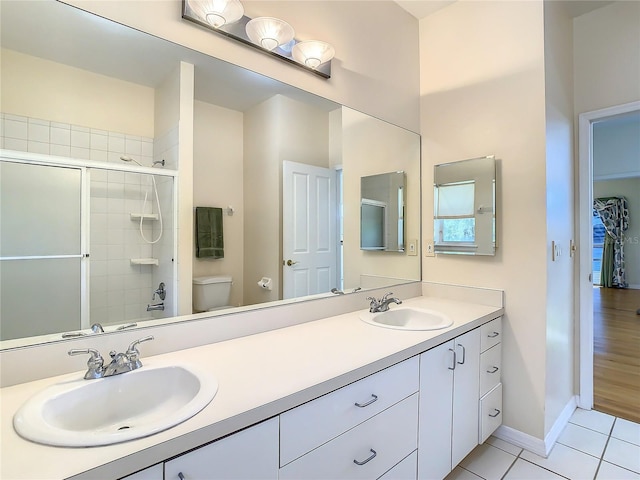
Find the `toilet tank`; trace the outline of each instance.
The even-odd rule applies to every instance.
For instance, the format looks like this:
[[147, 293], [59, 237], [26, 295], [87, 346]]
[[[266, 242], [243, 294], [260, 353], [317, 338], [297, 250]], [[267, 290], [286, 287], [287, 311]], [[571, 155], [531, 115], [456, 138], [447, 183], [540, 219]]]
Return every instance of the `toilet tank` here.
[[202, 276], [193, 278], [193, 307], [195, 311], [202, 312], [221, 307], [228, 306], [229, 302], [232, 282], [232, 277], [228, 276], [221, 275], [217, 276]]

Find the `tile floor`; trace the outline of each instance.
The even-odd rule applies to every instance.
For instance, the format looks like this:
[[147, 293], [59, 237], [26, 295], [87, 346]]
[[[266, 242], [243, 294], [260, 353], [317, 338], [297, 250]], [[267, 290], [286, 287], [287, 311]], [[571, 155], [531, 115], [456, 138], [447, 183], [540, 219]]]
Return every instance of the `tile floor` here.
[[599, 412], [577, 409], [547, 459], [538, 456], [494, 437], [478, 447], [465, 458], [445, 480], [555, 480], [640, 480], [640, 425], [629, 421]]

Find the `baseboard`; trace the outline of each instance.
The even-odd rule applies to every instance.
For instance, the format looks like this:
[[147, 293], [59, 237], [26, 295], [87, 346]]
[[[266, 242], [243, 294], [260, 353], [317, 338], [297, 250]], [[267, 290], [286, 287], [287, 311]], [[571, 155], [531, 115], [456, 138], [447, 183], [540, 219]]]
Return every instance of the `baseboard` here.
[[538, 438], [504, 425], [501, 425], [493, 434], [494, 436], [511, 444], [515, 445], [540, 456], [546, 457], [547, 455], [544, 441]]
[[626, 288], [633, 289], [640, 289], [640, 284], [631, 284]]
[[547, 457], [553, 447], [572, 416], [577, 407], [577, 396], [573, 396], [566, 405], [545, 437], [544, 441], [546, 453], [545, 457]]
[[570, 419], [577, 406], [575, 395], [570, 400], [556, 420], [544, 440], [538, 438], [507, 426], [502, 425], [492, 434], [500, 439], [517, 446], [542, 457], [547, 458], [551, 450]]

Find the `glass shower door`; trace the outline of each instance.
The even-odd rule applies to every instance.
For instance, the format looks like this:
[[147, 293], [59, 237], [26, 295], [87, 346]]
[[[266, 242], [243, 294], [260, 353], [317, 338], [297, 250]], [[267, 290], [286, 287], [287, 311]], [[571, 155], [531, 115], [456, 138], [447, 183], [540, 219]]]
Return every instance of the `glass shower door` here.
[[77, 330], [81, 328], [82, 296], [82, 261], [83, 257], [81, 232], [82, 220], [82, 169], [2, 161], [0, 165], [0, 339], [4, 340]]

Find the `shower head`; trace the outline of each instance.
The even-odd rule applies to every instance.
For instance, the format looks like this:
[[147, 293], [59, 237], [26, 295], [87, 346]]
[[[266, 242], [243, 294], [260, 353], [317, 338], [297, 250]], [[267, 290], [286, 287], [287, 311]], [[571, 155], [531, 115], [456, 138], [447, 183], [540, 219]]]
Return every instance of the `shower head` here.
[[121, 155], [119, 159], [125, 162], [133, 162], [140, 166], [142, 166], [140, 163], [131, 157], [126, 155]]
[[[125, 162], [133, 162], [140, 166], [144, 166], [141, 164], [133, 158], [127, 155], [121, 155], [119, 159]], [[163, 158], [162, 160], [154, 161], [152, 166], [161, 165], [163, 168], [165, 165], [165, 161]]]

